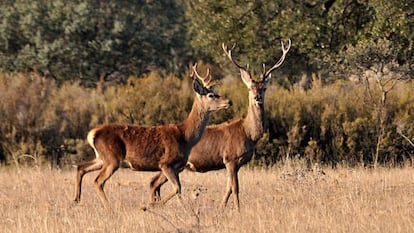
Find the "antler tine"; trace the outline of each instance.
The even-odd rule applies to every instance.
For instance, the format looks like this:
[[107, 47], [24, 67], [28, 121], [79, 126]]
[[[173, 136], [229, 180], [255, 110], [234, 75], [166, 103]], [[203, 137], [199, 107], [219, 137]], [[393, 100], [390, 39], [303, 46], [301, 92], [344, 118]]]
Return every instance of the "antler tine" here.
[[[267, 72], [264, 73], [264, 77], [268, 77], [271, 73], [272, 72], [281, 65], [284, 61], [287, 54], [290, 49], [291, 45], [291, 41], [289, 38], [288, 43], [289, 41], [287, 48], [284, 47], [284, 45], [283, 41], [281, 41], [282, 53], [283, 53], [281, 58], [280, 58], [278, 62], [276, 62], [274, 66], [270, 68]], [[263, 66], [264, 67], [265, 67], [264, 63]]]
[[232, 50], [233, 48], [234, 50], [235, 44], [233, 45], [232, 49], [229, 49], [227, 47], [224, 43], [222, 43], [222, 47], [224, 51], [227, 56], [233, 63], [234, 64], [240, 69], [241, 69], [247, 72], [247, 71], [246, 67], [244, 67], [238, 64], [233, 58], [231, 52], [232, 54]]
[[212, 79], [210, 74], [210, 70], [208, 67], [207, 72], [207, 73], [205, 77], [201, 77], [197, 71], [197, 63], [195, 63], [192, 68], [194, 73], [199, 80], [202, 81], [203, 85], [207, 88], [209, 88], [214, 85], [214, 81]]
[[202, 78], [204, 85], [208, 88], [209, 88], [215, 84], [215, 83], [212, 79], [212, 77], [210, 73], [210, 69], [208, 67], [207, 69], [207, 73], [203, 79]]

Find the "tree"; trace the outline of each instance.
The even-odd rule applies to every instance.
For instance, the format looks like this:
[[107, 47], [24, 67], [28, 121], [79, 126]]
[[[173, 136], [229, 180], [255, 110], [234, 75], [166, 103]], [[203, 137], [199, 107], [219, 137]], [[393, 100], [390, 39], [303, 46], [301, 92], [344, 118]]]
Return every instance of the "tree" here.
[[[261, 67], [263, 62], [273, 62], [278, 55], [280, 40], [285, 40], [292, 36], [293, 46], [294, 50], [300, 48], [299, 44], [301, 40], [289, 33], [290, 27], [289, 22], [285, 22], [280, 18], [284, 15], [292, 14], [286, 10], [286, 1], [281, 3], [273, 1], [238, 1], [234, 0], [218, 1], [206, 0], [208, 1], [190, 1], [186, 6], [186, 13], [189, 24], [188, 29], [191, 36], [191, 43], [193, 47], [204, 60], [212, 61], [217, 64], [224, 63], [225, 59], [221, 49], [221, 43], [225, 43], [229, 45], [237, 44], [236, 49], [241, 63], [252, 62], [252, 67]], [[289, 57], [295, 56], [296, 53], [291, 51]], [[305, 60], [301, 59], [301, 64], [306, 64]]]
[[[409, 64], [399, 65], [393, 49], [393, 43], [384, 39], [379, 39], [381, 40], [364, 43], [359, 43], [355, 46], [351, 46], [346, 50], [342, 56], [346, 59], [343, 67], [345, 72], [356, 73], [361, 79], [361, 83], [366, 86], [367, 102], [370, 106], [372, 106], [376, 115], [374, 117], [377, 126], [376, 133], [377, 141], [373, 158], [373, 164], [376, 169], [381, 151], [382, 142], [387, 125], [391, 123], [388, 116], [387, 99], [389, 92], [391, 92], [399, 81], [411, 79]], [[376, 86], [378, 91], [372, 90], [372, 86]], [[356, 68], [352, 69], [350, 64], [355, 64]], [[347, 69], [344, 67], [350, 67]]]
[[4, 1], [0, 2], [2, 17], [0, 21], [0, 68], [6, 71], [28, 71], [36, 69], [44, 75], [55, 78], [60, 82], [69, 79], [80, 79], [84, 84], [92, 83], [102, 77], [108, 80], [115, 81], [124, 80], [130, 75], [139, 75], [154, 67], [173, 73], [183, 71], [189, 59], [186, 55], [188, 51], [183, 9], [181, 4], [177, 1], [145, 1], [139, 0], [115, 1], [77, 0], [68, 2], [63, 0], [49, 1], [43, 0], [35, 1], [20, 0], [16, 1]]
[[404, 0], [397, 3], [384, 1], [338, 0], [294, 1], [290, 0], [278, 1], [247, 1], [225, 0], [219, 1], [207, 0], [205, 1], [192, 1], [186, 5], [186, 14], [188, 19], [192, 45], [205, 60], [209, 60], [219, 64], [225, 62], [219, 45], [224, 42], [230, 45], [237, 43], [237, 54], [240, 54], [239, 61], [251, 61], [253, 67], [261, 67], [261, 63], [271, 61], [277, 56], [277, 48], [280, 40], [291, 38], [293, 43], [291, 52], [285, 66], [291, 68], [286, 73], [298, 76], [304, 73], [321, 73], [323, 79], [331, 80], [346, 77], [328, 74], [336, 69], [336, 63], [342, 62], [338, 54], [349, 46], [354, 46], [361, 41], [366, 41], [384, 38], [396, 42], [393, 49], [397, 54], [399, 64], [413, 64], [413, 31], [414, 23], [413, 18], [413, 7], [408, 0]]

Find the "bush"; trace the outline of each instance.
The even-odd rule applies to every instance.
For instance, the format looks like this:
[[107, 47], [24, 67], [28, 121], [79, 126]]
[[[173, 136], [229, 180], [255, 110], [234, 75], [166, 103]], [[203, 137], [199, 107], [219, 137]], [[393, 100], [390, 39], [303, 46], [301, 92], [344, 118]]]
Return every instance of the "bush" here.
[[[76, 82], [67, 82], [57, 86], [54, 81], [45, 78], [34, 72], [26, 74], [0, 74], [0, 120], [0, 159], [7, 164], [15, 164], [40, 165], [44, 163], [57, 164], [61, 166], [68, 165], [95, 156], [85, 140], [87, 133], [91, 128], [100, 124], [112, 122], [146, 125], [177, 123], [185, 119], [191, 108], [194, 94], [191, 90], [189, 77], [180, 78], [169, 75], [165, 77], [156, 72], [140, 77], [130, 77], [124, 85], [112, 86], [102, 81], [94, 88], [86, 88]], [[271, 165], [288, 157], [303, 158], [311, 163], [322, 163], [334, 166], [339, 163], [355, 166], [372, 164], [377, 141], [378, 131], [377, 109], [373, 102], [368, 101], [366, 87], [358, 83], [343, 81], [322, 85], [315, 76], [311, 88], [303, 90], [298, 85], [286, 90], [274, 82], [267, 89], [265, 104], [265, 125], [266, 131], [256, 148], [256, 164]], [[414, 97], [411, 92], [414, 87], [412, 82], [400, 82], [388, 96], [385, 131], [381, 141], [379, 163], [393, 166], [412, 161], [414, 130]], [[245, 116], [247, 111], [247, 89], [238, 77], [229, 76], [221, 80], [222, 84], [218, 86], [219, 92], [234, 101], [234, 106], [229, 110], [214, 114], [210, 123], [219, 123], [232, 118]], [[370, 98], [376, 98], [382, 93], [373, 91]]]

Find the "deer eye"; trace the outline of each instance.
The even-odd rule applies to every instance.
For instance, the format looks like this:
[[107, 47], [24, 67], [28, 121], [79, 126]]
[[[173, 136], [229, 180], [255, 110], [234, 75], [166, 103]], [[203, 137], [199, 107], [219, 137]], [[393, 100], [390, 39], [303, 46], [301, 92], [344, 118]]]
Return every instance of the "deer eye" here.
[[217, 96], [213, 93], [208, 93], [207, 96], [209, 99], [215, 99]]

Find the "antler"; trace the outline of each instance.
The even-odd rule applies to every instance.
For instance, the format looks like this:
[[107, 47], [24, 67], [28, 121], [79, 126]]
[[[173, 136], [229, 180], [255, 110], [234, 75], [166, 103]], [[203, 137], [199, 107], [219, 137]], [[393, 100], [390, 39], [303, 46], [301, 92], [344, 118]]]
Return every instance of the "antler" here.
[[241, 71], [241, 78], [247, 87], [250, 88], [250, 87], [252, 83], [251, 75], [248, 69], [249, 69], [249, 64], [246, 65], [246, 67], [244, 67], [240, 65], [233, 59], [232, 54], [231, 55], [232, 50], [235, 46], [235, 43], [232, 48], [232, 49], [228, 49], [226, 45], [223, 43], [222, 42], [222, 47], [224, 51], [227, 56]]
[[197, 71], [197, 63], [195, 63], [192, 68], [194, 73], [199, 80], [203, 83], [204, 87], [208, 88], [212, 87], [215, 83], [212, 79], [210, 74], [210, 70], [208, 67], [207, 72], [207, 73], [204, 78], [200, 76]]
[[282, 57], [278, 60], [280, 61], [276, 62], [274, 66], [272, 67], [267, 71], [265, 71], [265, 64], [263, 64], [263, 68], [265, 72], [264, 73], [263, 77], [265, 78], [269, 76], [274, 70], [281, 66], [281, 65], [284, 61], [287, 54], [291, 46], [291, 41], [289, 38], [288, 43], [289, 41], [287, 48], [284, 47], [284, 45], [283, 41], [281, 42], [282, 48], [282, 53], [283, 51]]
[[233, 63], [234, 64], [240, 69], [241, 69], [249, 73], [248, 70], [249, 65], [247, 63], [246, 67], [239, 65], [233, 58], [231, 52], [232, 54], [232, 50], [233, 48], [234, 50], [235, 44], [233, 45], [232, 49], [229, 49], [227, 47], [224, 43], [222, 43], [222, 47], [224, 51], [227, 56]]

